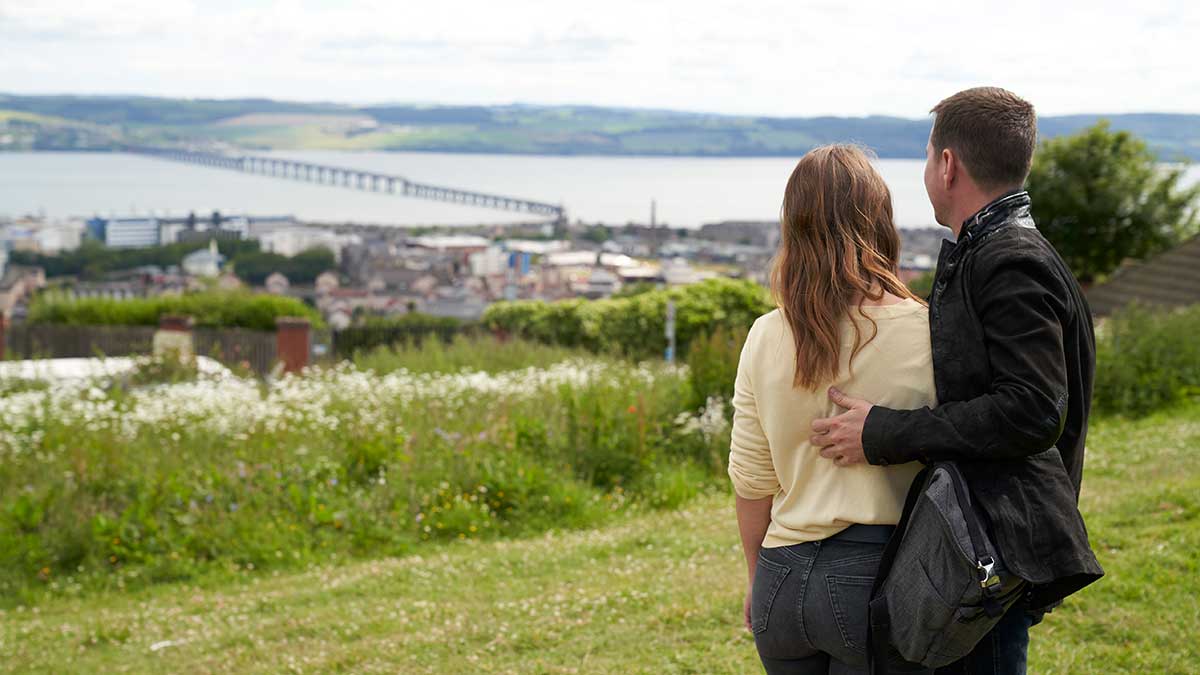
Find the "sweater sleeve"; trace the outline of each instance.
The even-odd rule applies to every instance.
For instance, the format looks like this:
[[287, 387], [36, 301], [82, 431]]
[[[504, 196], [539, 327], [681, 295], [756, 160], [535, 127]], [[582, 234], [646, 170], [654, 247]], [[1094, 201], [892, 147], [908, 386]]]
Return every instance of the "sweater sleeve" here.
[[752, 328], [741, 351], [732, 401], [734, 410], [728, 472], [737, 495], [747, 499], [759, 499], [776, 495], [780, 486], [771, 455], [769, 445], [758, 414], [755, 395], [750, 376], [752, 361], [755, 357], [755, 332]]

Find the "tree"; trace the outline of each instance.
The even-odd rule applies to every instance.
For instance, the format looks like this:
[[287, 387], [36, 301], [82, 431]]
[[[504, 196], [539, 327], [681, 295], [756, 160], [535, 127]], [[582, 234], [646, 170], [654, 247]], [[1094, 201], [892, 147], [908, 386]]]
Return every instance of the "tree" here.
[[1167, 249], [1200, 229], [1200, 185], [1188, 187], [1181, 185], [1185, 168], [1161, 164], [1144, 141], [1125, 131], [1111, 131], [1105, 120], [1076, 134], [1044, 140], [1035, 155], [1028, 183], [1034, 219], [1080, 281], [1087, 284], [1112, 272], [1127, 258], [1143, 258]]
[[919, 275], [911, 279], [906, 285], [911, 292], [922, 298], [928, 299], [931, 294], [933, 286], [933, 281], [936, 271], [930, 270]]
[[611, 232], [605, 225], [592, 225], [582, 235], [583, 239], [598, 243], [602, 243], [607, 240], [611, 239]]
[[329, 249], [317, 246], [301, 252], [292, 258], [275, 253], [259, 251], [250, 251], [234, 256], [231, 261], [236, 275], [245, 282], [254, 285], [262, 285], [272, 272], [281, 272], [291, 283], [306, 284], [313, 283], [317, 276], [323, 272], [336, 267], [335, 256]]

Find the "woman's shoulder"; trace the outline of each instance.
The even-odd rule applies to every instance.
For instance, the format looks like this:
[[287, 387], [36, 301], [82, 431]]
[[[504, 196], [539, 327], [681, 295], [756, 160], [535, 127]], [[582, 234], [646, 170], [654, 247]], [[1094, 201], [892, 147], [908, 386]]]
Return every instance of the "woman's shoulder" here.
[[908, 321], [928, 322], [928, 308], [924, 303], [912, 298], [906, 298], [898, 302], [878, 305], [862, 305], [858, 310], [849, 312], [846, 317], [849, 320], [861, 321], [864, 316], [874, 321], [885, 320], [898, 320], [902, 323]]
[[757, 317], [749, 329], [748, 339], [752, 336], [760, 337], [771, 332], [777, 332], [785, 327], [786, 323], [781, 309], [776, 308], [768, 312]]
[[776, 322], [781, 322], [783, 319], [781, 310], [778, 307], [766, 313], [761, 315], [754, 321], [754, 325], [760, 325], [758, 324], [767, 325]]
[[757, 351], [758, 346], [762, 343], [764, 338], [769, 334], [778, 332], [780, 326], [784, 323], [780, 310], [777, 308], [755, 318], [749, 327], [745, 336], [743, 347], [743, 352], [750, 351]]
[[[907, 298], [900, 302], [886, 305], [865, 306], [862, 312], [876, 324], [876, 331], [928, 332], [928, 306], [912, 298]], [[761, 343], [766, 340], [781, 341], [790, 344], [791, 329], [782, 310], [776, 308], [755, 319], [747, 335], [747, 342]], [[851, 312], [844, 317], [843, 321], [861, 321], [864, 319], [856, 312]]]

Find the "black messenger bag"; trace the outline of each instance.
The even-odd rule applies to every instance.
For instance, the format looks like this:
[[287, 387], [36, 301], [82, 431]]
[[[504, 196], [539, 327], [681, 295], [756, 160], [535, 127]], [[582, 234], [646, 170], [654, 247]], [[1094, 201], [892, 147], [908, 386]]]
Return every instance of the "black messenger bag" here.
[[972, 503], [968, 486], [954, 461], [935, 462], [917, 474], [909, 491], [901, 519], [884, 552], [869, 603], [868, 651], [872, 673], [887, 673], [889, 646], [908, 662], [929, 668], [947, 665], [967, 656], [1025, 590], [1023, 580], [1007, 571], [987, 533], [982, 514]]

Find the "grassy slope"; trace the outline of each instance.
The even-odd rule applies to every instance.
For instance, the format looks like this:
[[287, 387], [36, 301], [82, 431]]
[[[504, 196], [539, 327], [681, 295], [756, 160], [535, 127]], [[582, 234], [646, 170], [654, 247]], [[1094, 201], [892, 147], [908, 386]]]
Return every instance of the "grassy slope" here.
[[[58, 600], [36, 608], [0, 613], [0, 667], [25, 672], [251, 672], [734, 673], [758, 672], [752, 641], [739, 624], [743, 574], [730, 495], [704, 497], [677, 511], [643, 515], [601, 530], [561, 533], [520, 541], [449, 544], [430, 548], [425, 555], [318, 568], [305, 573], [271, 576], [242, 571], [184, 586], [167, 585], [134, 594]], [[1031, 673], [1192, 673], [1200, 652], [1200, 462], [1200, 405], [1136, 422], [1099, 421], [1091, 437], [1082, 507], [1107, 577], [1054, 612], [1034, 631]], [[154, 653], [148, 647], [160, 640], [187, 640]]]

